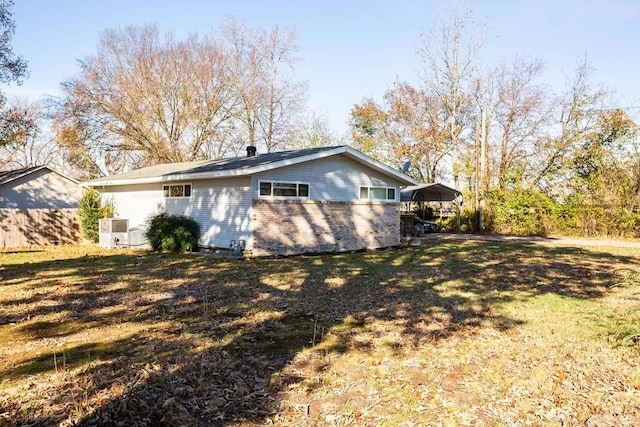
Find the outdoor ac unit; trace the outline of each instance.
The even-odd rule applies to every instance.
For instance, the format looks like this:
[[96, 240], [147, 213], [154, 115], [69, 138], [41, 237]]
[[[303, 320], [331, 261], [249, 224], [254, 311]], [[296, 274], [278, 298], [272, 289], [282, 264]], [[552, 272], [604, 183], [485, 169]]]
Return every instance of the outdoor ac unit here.
[[112, 218], [99, 219], [99, 246], [105, 248], [128, 247], [129, 244], [128, 239], [129, 232], [128, 231], [128, 219]]

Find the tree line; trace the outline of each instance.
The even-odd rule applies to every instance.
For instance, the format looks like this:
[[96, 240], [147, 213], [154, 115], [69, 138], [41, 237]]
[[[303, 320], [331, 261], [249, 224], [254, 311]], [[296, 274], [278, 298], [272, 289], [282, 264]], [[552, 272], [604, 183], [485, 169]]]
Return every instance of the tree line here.
[[[62, 95], [33, 103], [18, 101], [5, 110], [4, 121], [9, 129], [3, 135], [4, 159], [18, 163], [41, 162], [51, 157], [72, 166], [75, 175], [83, 179], [112, 174], [139, 167], [162, 163], [212, 159], [236, 155], [248, 145], [260, 146], [262, 153], [287, 148], [298, 131], [307, 96], [307, 84], [295, 79], [295, 65], [299, 59], [296, 32], [292, 29], [273, 28], [269, 31], [248, 27], [243, 21], [230, 18], [206, 34], [193, 33], [181, 41], [171, 33], [162, 35], [156, 25], [135, 26], [101, 32], [96, 54], [79, 61], [79, 73], [61, 84]], [[50, 130], [47, 140], [40, 132], [44, 129]]]
[[[574, 72], [560, 91], [544, 83], [545, 63], [523, 55], [494, 65], [481, 62], [486, 32], [470, 10], [452, 9], [422, 34], [416, 56], [420, 70], [417, 81], [396, 80], [379, 99], [367, 98], [354, 105], [349, 117], [349, 135], [340, 141], [322, 117], [306, 114], [307, 84], [296, 79], [295, 70], [300, 51], [295, 30], [251, 28], [242, 21], [231, 18], [204, 34], [195, 33], [179, 40], [172, 33], [162, 34], [154, 24], [101, 32], [96, 53], [79, 61], [79, 73], [61, 84], [62, 96], [31, 102], [1, 98], [0, 161], [4, 168], [49, 164], [82, 180], [160, 163], [211, 159], [239, 155], [247, 145], [259, 146], [261, 152], [345, 143], [399, 169], [410, 161], [409, 175], [423, 182], [447, 181], [465, 193], [464, 225], [469, 230], [533, 234], [564, 233], [640, 236], [640, 151], [637, 139], [638, 127], [626, 111], [613, 103], [611, 93], [592, 81], [592, 68], [586, 57], [577, 61]], [[10, 42], [15, 26], [11, 14], [12, 0], [0, 0], [0, 24], [6, 37], [0, 40], [0, 82], [22, 81], [27, 75], [26, 61], [12, 52]]]
[[547, 234], [554, 233], [640, 237], [640, 150], [637, 139], [638, 126], [623, 108], [616, 108], [608, 91], [591, 81], [592, 67], [586, 58], [578, 59], [574, 73], [560, 92], [555, 92], [543, 81], [545, 65], [541, 60], [522, 56], [494, 65], [481, 63], [483, 29], [476, 23], [472, 11], [458, 9], [453, 11], [423, 35], [418, 53], [422, 75], [416, 84], [399, 80], [378, 99], [366, 98], [352, 108], [350, 122], [353, 145], [364, 152], [398, 168], [407, 161], [412, 162], [408, 173], [423, 182], [450, 181], [465, 194], [465, 228], [471, 231], [492, 231], [523, 234]]
[[306, 84], [294, 81], [293, 70], [298, 49], [294, 30], [275, 27], [270, 31], [248, 27], [242, 22], [231, 19], [206, 35], [192, 34], [184, 40], [176, 40], [172, 34], [161, 36], [157, 26], [149, 25], [102, 32], [97, 54], [81, 61], [79, 75], [63, 83], [63, 96], [54, 101], [53, 127], [57, 141], [71, 161], [96, 175], [113, 173], [150, 164], [190, 161], [231, 156], [247, 145], [260, 145], [267, 152], [284, 148], [293, 131], [295, 119], [305, 100]]

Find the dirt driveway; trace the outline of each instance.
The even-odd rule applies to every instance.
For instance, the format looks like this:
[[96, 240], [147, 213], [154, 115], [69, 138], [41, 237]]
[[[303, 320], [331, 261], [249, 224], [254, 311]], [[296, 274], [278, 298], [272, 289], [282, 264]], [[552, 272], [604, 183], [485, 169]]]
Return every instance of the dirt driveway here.
[[422, 240], [468, 240], [491, 241], [498, 241], [520, 243], [527, 243], [557, 245], [574, 246], [598, 246], [619, 247], [640, 248], [640, 240], [625, 240], [586, 238], [555, 237], [521, 236], [496, 235], [492, 234], [465, 234], [443, 233], [429, 233], [419, 238]]

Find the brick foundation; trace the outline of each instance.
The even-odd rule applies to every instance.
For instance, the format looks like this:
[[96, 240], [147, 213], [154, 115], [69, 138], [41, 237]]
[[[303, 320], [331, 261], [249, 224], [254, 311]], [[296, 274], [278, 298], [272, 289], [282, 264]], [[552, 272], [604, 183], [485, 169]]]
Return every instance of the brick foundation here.
[[253, 203], [253, 247], [252, 256], [287, 255], [314, 252], [337, 252], [386, 247], [398, 245], [400, 240], [400, 221], [399, 204], [395, 203], [359, 201], [353, 202], [328, 202], [289, 200], [258, 200]]

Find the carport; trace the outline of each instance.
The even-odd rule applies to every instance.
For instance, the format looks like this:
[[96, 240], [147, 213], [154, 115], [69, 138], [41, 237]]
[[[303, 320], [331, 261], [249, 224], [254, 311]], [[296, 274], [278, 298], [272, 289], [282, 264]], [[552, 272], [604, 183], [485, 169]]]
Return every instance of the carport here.
[[431, 183], [405, 187], [400, 192], [401, 202], [405, 203], [405, 210], [406, 214], [401, 215], [401, 235], [406, 235], [407, 230], [413, 229], [413, 214], [411, 209], [412, 203], [437, 202], [452, 202], [455, 207], [457, 219], [457, 232], [460, 232], [460, 216], [462, 201], [462, 193], [455, 189], [439, 183]]

